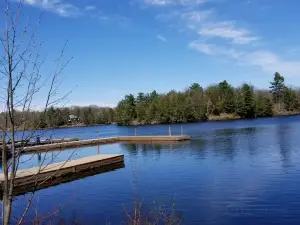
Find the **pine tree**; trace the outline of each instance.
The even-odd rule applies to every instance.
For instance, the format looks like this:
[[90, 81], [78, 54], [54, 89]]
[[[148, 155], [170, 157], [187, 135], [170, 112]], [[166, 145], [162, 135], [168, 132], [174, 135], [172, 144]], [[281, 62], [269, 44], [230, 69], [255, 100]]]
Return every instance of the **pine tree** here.
[[253, 87], [247, 84], [244, 84], [242, 88], [244, 100], [244, 106], [245, 118], [254, 118], [255, 116], [255, 105], [254, 96]]
[[135, 99], [133, 95], [126, 95], [124, 99], [119, 102], [117, 107], [116, 110], [116, 120], [117, 124], [122, 125], [128, 125], [133, 121], [136, 119], [136, 110]]
[[256, 109], [255, 116], [258, 117], [269, 117], [273, 115], [273, 107], [271, 99], [263, 94], [259, 93], [257, 97], [256, 104]]
[[254, 118], [255, 116], [255, 104], [253, 88], [249, 85], [248, 84], [244, 84], [241, 89], [240, 92], [240, 94], [237, 99], [238, 99], [237, 104], [237, 108], [236, 112], [240, 117], [245, 118]]
[[189, 88], [189, 91], [193, 93], [196, 92], [203, 92], [203, 88], [197, 83], [193, 83]]
[[222, 81], [224, 82], [219, 83], [219, 96], [220, 102], [219, 104], [220, 112], [229, 113], [233, 113], [235, 109], [234, 90], [231, 85], [230, 86], [226, 80]]
[[273, 82], [270, 82], [271, 86], [270, 87], [271, 90], [269, 91], [272, 93], [273, 99], [274, 102], [279, 105], [279, 110], [281, 110], [281, 103], [283, 95], [283, 93], [285, 86], [284, 81], [284, 77], [279, 74], [281, 73], [276, 72], [274, 76]]

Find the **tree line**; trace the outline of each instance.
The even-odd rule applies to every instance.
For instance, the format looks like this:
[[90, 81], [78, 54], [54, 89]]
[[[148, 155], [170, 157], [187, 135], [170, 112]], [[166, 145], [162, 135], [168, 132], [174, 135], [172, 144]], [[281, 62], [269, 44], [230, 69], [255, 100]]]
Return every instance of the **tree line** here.
[[[77, 125], [75, 126], [85, 125], [110, 124], [114, 122], [115, 113], [114, 109], [107, 107], [89, 106], [83, 107], [75, 106], [70, 107], [52, 107], [48, 108], [46, 112], [39, 111], [35, 111], [25, 112], [29, 115], [26, 115], [27, 121], [24, 121], [20, 118], [24, 118], [24, 112], [14, 111], [15, 119], [17, 127], [22, 130], [24, 127], [32, 129], [54, 128], [59, 127]], [[5, 112], [0, 114], [0, 124], [4, 124]]]
[[285, 85], [283, 76], [276, 72], [273, 80], [270, 84], [269, 90], [263, 90], [255, 89], [253, 86], [246, 83], [239, 87], [235, 88], [225, 80], [217, 84], [203, 88], [197, 83], [192, 84], [187, 90], [179, 92], [172, 90], [165, 94], [158, 94], [155, 90], [151, 93], [139, 93], [136, 97], [131, 94], [126, 96], [118, 104], [115, 110], [115, 122], [120, 125], [148, 124], [167, 123], [181, 123], [188, 122], [205, 121], [213, 118], [222, 120], [222, 116], [228, 118], [245, 118], [268, 117], [275, 115], [291, 114], [299, 112], [300, 108], [300, 91], [289, 87]]
[[[139, 93], [136, 97], [131, 94], [127, 95], [118, 104], [115, 108], [92, 106], [81, 107], [77, 106], [67, 107], [50, 107], [45, 113], [38, 111], [30, 111], [26, 117], [27, 121], [18, 120], [18, 117], [24, 118], [21, 112], [15, 111], [16, 120], [21, 130], [23, 124], [27, 123], [26, 127], [37, 128], [47, 128], [77, 125], [87, 125], [110, 124], [115, 123], [119, 125], [154, 124], [195, 122], [199, 121], [244, 118], [269, 117], [275, 115], [293, 114], [300, 112], [300, 89], [294, 89], [285, 85], [284, 78], [279, 73], [275, 73], [273, 81], [270, 84], [269, 90], [259, 90], [246, 83], [236, 88], [231, 85], [225, 80], [217, 84], [211, 85], [205, 88], [201, 87], [198, 83], [194, 83], [184, 91], [178, 91], [172, 90], [167, 93], [160, 94], [155, 91], [148, 93]], [[0, 113], [0, 124], [4, 122], [5, 113]]]

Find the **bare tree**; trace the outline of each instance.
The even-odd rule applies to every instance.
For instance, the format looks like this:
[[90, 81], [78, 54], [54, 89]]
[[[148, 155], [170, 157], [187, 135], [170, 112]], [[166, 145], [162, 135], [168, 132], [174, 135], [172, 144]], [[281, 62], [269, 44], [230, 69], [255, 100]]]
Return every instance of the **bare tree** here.
[[[2, 190], [3, 199], [2, 206], [2, 224], [8, 224], [11, 222], [13, 195], [16, 175], [21, 162], [20, 157], [26, 143], [34, 137], [39, 127], [39, 123], [32, 129], [28, 132], [28, 128], [33, 125], [28, 123], [28, 119], [36, 103], [36, 96], [39, 95], [39, 99], [43, 93], [45, 99], [42, 118], [44, 118], [48, 107], [53, 106], [65, 98], [65, 96], [59, 97], [58, 89], [61, 83], [61, 75], [69, 60], [64, 60], [65, 45], [56, 61], [54, 70], [49, 74], [42, 74], [41, 68], [45, 61], [45, 57], [41, 56], [41, 45], [37, 41], [37, 29], [40, 23], [40, 18], [34, 26], [25, 21], [22, 11], [23, 1], [17, 1], [12, 3], [7, 0], [0, 6], [3, 13], [0, 21], [4, 21], [4, 25], [0, 25], [0, 40], [1, 44], [0, 53], [0, 83], [1, 118], [4, 123], [0, 125], [1, 133], [2, 165], [4, 178]], [[17, 222], [20, 225], [23, 221], [32, 201], [34, 192], [30, 198], [22, 216]], [[8, 154], [12, 157], [8, 161]], [[15, 145], [18, 140], [18, 146]], [[21, 127], [23, 131], [19, 131]]]

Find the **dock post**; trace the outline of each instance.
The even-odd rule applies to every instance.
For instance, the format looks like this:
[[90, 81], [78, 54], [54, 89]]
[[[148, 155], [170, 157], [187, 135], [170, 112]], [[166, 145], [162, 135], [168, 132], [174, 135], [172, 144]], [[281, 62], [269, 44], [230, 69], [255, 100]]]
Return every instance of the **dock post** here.
[[181, 126], [181, 136], [183, 136], [183, 126]]
[[99, 131], [95, 132], [97, 133], [97, 139], [99, 139]]
[[169, 127], [169, 136], [172, 136], [171, 127]]
[[135, 127], [134, 130], [134, 135], [137, 136], [136, 129]]

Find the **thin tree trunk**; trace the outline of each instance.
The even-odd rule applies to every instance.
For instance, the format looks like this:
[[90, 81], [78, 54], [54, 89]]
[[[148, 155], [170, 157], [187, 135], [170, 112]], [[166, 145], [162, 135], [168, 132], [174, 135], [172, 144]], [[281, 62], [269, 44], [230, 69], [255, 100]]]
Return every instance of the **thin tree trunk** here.
[[9, 188], [8, 171], [7, 154], [7, 150], [5, 138], [4, 136], [2, 139], [2, 162], [4, 175], [3, 192], [3, 200], [2, 219], [2, 224], [5, 225], [9, 224], [11, 211], [11, 199], [9, 196]]

